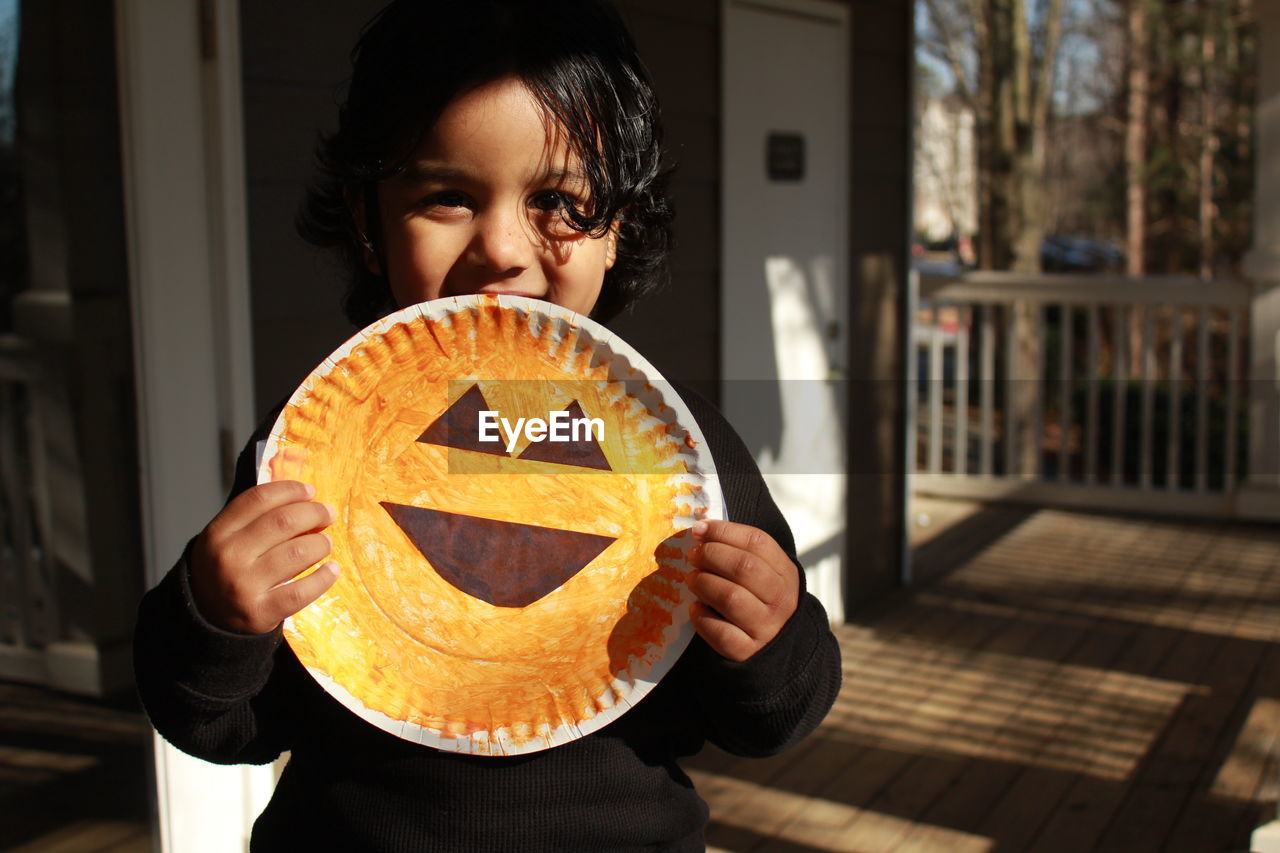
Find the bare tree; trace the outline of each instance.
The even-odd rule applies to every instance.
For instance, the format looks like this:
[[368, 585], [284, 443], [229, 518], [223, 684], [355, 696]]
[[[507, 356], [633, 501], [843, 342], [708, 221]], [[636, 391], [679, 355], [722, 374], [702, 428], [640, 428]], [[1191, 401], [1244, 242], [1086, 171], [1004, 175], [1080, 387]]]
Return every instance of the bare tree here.
[[1128, 44], [1128, 91], [1125, 130], [1126, 220], [1126, 273], [1131, 276], [1145, 275], [1145, 241], [1147, 232], [1145, 175], [1147, 160], [1147, 130], [1149, 118], [1150, 60], [1150, 43], [1148, 23], [1148, 0], [1128, 0], [1127, 32]]
[[[1046, 212], [1044, 185], [1049, 112], [1054, 91], [1054, 71], [1061, 30], [1063, 0], [969, 0], [963, 4], [954, 0], [925, 0], [930, 25], [925, 43], [952, 71], [957, 93], [970, 104], [975, 114], [978, 194], [978, 262], [983, 269], [1007, 269], [1031, 273], [1040, 271]], [[1034, 420], [1040, 376], [1022, 375], [1010, 402], [1006, 439], [1017, 442], [1020, 471], [1029, 475], [1037, 471], [1039, 451]], [[1021, 301], [1014, 306], [1016, 362], [1020, 370], [1039, 363], [1040, 342], [1033, 307]]]
[[1216, 90], [1217, 68], [1218, 15], [1220, 4], [1214, 0], [1200, 0], [1204, 26], [1201, 43], [1201, 146], [1199, 162], [1199, 194], [1198, 212], [1200, 247], [1199, 275], [1206, 280], [1213, 276], [1216, 250], [1214, 235], [1217, 208], [1214, 199], [1215, 158], [1218, 145], [1217, 120], [1218, 107]]
[[957, 93], [972, 109], [976, 118], [979, 200], [979, 264], [984, 268], [1038, 272], [1041, 245], [1045, 231], [1044, 179], [1048, 122], [1057, 52], [1060, 39], [1063, 0], [924, 0], [929, 22], [922, 44], [950, 69]]

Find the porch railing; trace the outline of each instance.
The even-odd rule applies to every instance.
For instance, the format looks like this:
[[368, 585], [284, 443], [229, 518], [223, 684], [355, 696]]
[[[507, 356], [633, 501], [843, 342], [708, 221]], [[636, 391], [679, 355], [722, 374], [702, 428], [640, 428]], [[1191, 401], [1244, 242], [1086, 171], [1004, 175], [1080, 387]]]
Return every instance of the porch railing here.
[[1235, 496], [1248, 470], [1248, 344], [1251, 286], [1243, 281], [1204, 281], [1194, 278], [978, 273], [943, 275], [920, 272], [919, 305], [914, 321], [915, 441], [914, 490], [921, 493], [1090, 507], [1232, 517], [1237, 514]]
[[46, 538], [52, 524], [42, 435], [46, 419], [40, 417], [37, 394], [41, 381], [41, 363], [33, 346], [14, 334], [0, 334], [0, 676], [43, 682], [41, 652], [48, 643], [58, 638], [56, 597], [54, 591], [52, 551]]

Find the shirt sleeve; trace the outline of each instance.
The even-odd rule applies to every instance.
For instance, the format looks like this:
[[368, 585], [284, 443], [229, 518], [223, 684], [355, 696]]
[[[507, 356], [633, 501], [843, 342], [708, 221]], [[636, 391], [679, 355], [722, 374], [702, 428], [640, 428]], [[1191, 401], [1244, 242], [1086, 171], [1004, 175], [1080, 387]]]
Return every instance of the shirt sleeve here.
[[[138, 692], [152, 723], [164, 738], [183, 751], [215, 763], [267, 763], [289, 747], [283, 731], [272, 725], [279, 718], [278, 699], [268, 688], [282, 642], [282, 630], [259, 635], [235, 634], [212, 625], [199, 612], [189, 587], [190, 542], [181, 557], [156, 587], [146, 593], [140, 604], [134, 639], [134, 666]], [[256, 445], [262, 429], [258, 430], [239, 457], [230, 498], [251, 487], [256, 479]]]
[[795, 555], [794, 538], [745, 445], [719, 413], [710, 404], [698, 398], [691, 399], [682, 389], [712, 449], [730, 520], [754, 526], [771, 536], [793, 560], [801, 587], [797, 609], [773, 640], [745, 662], [734, 662], [722, 657], [696, 635], [688, 652], [691, 666], [686, 673], [686, 683], [696, 698], [705, 720], [706, 738], [726, 751], [743, 756], [768, 756], [793, 746], [817, 728], [833, 705], [841, 685], [840, 649], [822, 604], [805, 589], [803, 569]]

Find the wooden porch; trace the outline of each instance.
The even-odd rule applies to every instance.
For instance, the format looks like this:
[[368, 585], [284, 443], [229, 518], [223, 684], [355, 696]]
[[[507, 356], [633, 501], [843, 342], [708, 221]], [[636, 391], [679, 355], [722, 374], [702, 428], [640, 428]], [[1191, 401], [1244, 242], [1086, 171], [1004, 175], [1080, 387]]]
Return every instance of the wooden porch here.
[[741, 760], [710, 750], [693, 761], [691, 773], [712, 807], [711, 848], [728, 851], [1072, 851], [1246, 851], [1252, 828], [1272, 818], [1280, 795], [1280, 529], [1244, 524], [1170, 521], [934, 501], [915, 505], [933, 523], [917, 530], [917, 573], [933, 577], [840, 631], [846, 683], [837, 706], [821, 730], [795, 751], [767, 761]]
[[[824, 728], [794, 751], [768, 761], [739, 760], [709, 749], [689, 766], [713, 813], [709, 844], [723, 851], [1087, 851], [1223, 851], [1248, 849], [1251, 829], [1273, 817], [1280, 794], [1280, 530], [1250, 524], [1172, 521], [942, 501], [916, 501], [916, 587], [838, 631], [845, 654], [845, 688]], [[0, 685], [0, 848], [33, 851], [143, 850], [149, 847], [145, 723], [133, 712], [22, 687]]]

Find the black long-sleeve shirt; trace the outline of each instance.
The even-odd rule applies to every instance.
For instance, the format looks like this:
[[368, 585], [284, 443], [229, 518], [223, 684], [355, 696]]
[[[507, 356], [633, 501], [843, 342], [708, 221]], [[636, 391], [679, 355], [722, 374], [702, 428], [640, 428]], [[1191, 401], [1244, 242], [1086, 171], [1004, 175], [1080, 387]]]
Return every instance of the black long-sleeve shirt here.
[[[669, 673], [636, 707], [597, 732], [549, 750], [511, 757], [480, 757], [443, 752], [399, 739], [363, 721], [326, 694], [298, 662], [279, 630], [263, 635], [231, 634], [208, 623], [193, 604], [185, 555], [141, 604], [134, 644], [138, 689], [154, 725], [167, 740], [188, 753], [217, 763], [266, 763], [288, 750], [292, 754], [271, 801], [254, 826], [251, 850], [296, 850], [313, 843], [327, 849], [385, 851], [702, 849], [708, 811], [676, 760], [696, 753], [707, 740], [735, 754], [762, 756], [782, 751], [812, 731], [830, 709], [840, 684], [839, 650], [820, 603], [803, 592], [797, 610], [772, 642], [743, 664], [722, 659], [697, 636]], [[729, 519], [761, 528], [794, 557], [794, 540], [744, 445], [718, 411], [694, 395], [684, 395], [713, 453]], [[233, 496], [255, 482], [254, 446], [270, 424], [270, 419], [240, 457]]]

